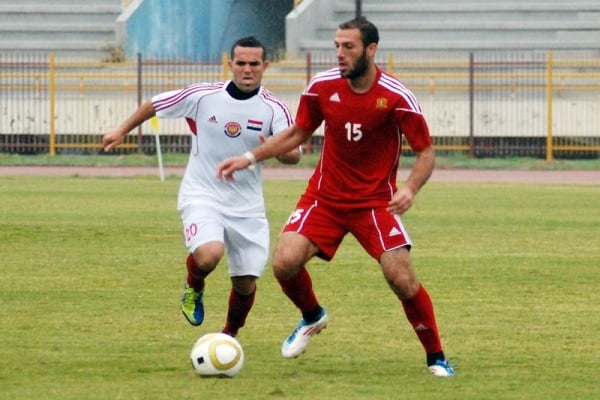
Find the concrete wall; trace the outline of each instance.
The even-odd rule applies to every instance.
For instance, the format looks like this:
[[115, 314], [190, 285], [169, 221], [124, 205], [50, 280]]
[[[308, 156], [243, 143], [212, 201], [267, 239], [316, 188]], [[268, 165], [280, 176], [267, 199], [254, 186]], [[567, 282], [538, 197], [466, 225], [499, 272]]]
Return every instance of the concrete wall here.
[[[461, 51], [494, 50], [569, 50], [573, 49], [598, 50], [600, 46], [600, 0], [418, 0], [362, 0], [362, 13], [379, 27], [381, 38], [378, 49], [388, 52], [402, 52], [410, 50]], [[354, 18], [356, 14], [356, 0], [304, 0], [299, 7], [288, 15], [286, 21], [286, 43], [288, 51], [293, 54], [333, 50], [332, 41], [339, 23]]]
[[124, 11], [117, 21], [117, 40], [123, 44], [128, 59], [135, 58], [138, 52], [143, 54], [145, 59], [159, 59], [220, 61], [223, 52], [228, 52], [233, 42], [243, 36], [254, 35], [265, 44], [270, 52], [281, 52], [285, 45], [284, 22], [285, 16], [293, 7], [293, 0], [179, 0], [175, 2], [171, 0], [134, 0]]
[[[332, 17], [334, 10], [334, 2], [329, 0], [304, 0], [286, 16], [285, 23], [285, 47], [288, 55], [295, 57], [299, 55], [302, 51], [306, 51], [306, 49], [301, 47], [301, 42], [302, 38], [312, 38], [316, 33], [322, 23]], [[332, 43], [333, 39], [333, 35], [329, 42]]]
[[[520, 100], [502, 99], [482, 100], [475, 103], [474, 116], [475, 137], [545, 137], [547, 133], [547, 106], [545, 98], [534, 100]], [[128, 117], [137, 107], [137, 101], [134, 95], [128, 97], [110, 98], [94, 96], [77, 99], [57, 99], [55, 106], [56, 113], [55, 126], [57, 134], [98, 135]], [[575, 96], [555, 97], [553, 101], [553, 134], [558, 137], [579, 137], [584, 136], [597, 137], [598, 115], [600, 115], [600, 103], [593, 95], [587, 96]], [[457, 137], [469, 137], [469, 101], [464, 96], [450, 95], [429, 95], [417, 93], [418, 97], [428, 122], [432, 136]], [[35, 102], [18, 100], [0, 104], [0, 114], [11, 118], [0, 118], [0, 134], [48, 134], [50, 130], [48, 114], [49, 102], [46, 98]], [[159, 126], [160, 134], [186, 134], [190, 131], [183, 119], [170, 120], [161, 119]], [[290, 107], [295, 116], [297, 106], [298, 92], [282, 92], [277, 93]], [[149, 124], [145, 123], [142, 127], [143, 134], [154, 134]]]
[[1, 0], [0, 5], [0, 53], [16, 53], [20, 52], [37, 53], [53, 52], [62, 57], [104, 59], [109, 59], [111, 55], [109, 50], [115, 38], [114, 29], [114, 24], [122, 9], [122, 0], [12, 0]]

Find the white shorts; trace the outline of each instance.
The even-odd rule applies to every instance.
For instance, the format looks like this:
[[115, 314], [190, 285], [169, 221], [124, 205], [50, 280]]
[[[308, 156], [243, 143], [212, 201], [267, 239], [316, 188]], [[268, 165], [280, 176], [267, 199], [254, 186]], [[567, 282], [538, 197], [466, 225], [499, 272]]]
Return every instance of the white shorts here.
[[224, 243], [228, 256], [230, 276], [244, 276], [249, 275], [260, 277], [264, 271], [268, 260], [269, 253], [270, 233], [267, 217], [255, 217], [247, 218], [226, 216], [205, 205], [189, 204], [180, 211], [183, 225], [183, 232], [185, 245], [189, 253], [193, 253], [200, 245], [213, 241]]

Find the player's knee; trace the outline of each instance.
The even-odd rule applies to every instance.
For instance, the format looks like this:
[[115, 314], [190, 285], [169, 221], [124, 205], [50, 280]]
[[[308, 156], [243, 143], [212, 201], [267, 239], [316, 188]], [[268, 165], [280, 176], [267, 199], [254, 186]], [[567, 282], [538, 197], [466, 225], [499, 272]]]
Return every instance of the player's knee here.
[[284, 280], [287, 280], [296, 275], [309, 259], [313, 257], [316, 252], [316, 246], [312, 245], [308, 240], [299, 234], [291, 233], [286, 233], [281, 236], [273, 256], [273, 271], [276, 278]]
[[396, 250], [384, 253], [380, 260], [382, 271], [392, 291], [402, 298], [409, 298], [418, 290], [419, 282], [415, 272], [411, 264], [409, 254], [405, 249], [396, 249]]
[[200, 270], [208, 273], [215, 269], [223, 255], [223, 250], [222, 246], [206, 244], [199, 247], [194, 251], [193, 255], [194, 259]]
[[273, 272], [275, 277], [279, 280], [288, 280], [297, 274], [304, 264], [304, 260], [296, 255], [292, 253], [285, 251], [276, 252], [273, 259]]
[[297, 271], [293, 264], [280, 253], [276, 252], [273, 259], [272, 267], [274, 276], [279, 280], [287, 280], [294, 276]]
[[391, 289], [399, 298], [404, 299], [408, 299], [412, 297], [418, 290], [420, 284], [415, 275], [405, 276], [399, 275], [394, 277], [387, 279], [389, 285]]
[[256, 277], [252, 276], [243, 276], [239, 277], [232, 277], [231, 279], [233, 288], [239, 295], [244, 296], [248, 296], [256, 291]]

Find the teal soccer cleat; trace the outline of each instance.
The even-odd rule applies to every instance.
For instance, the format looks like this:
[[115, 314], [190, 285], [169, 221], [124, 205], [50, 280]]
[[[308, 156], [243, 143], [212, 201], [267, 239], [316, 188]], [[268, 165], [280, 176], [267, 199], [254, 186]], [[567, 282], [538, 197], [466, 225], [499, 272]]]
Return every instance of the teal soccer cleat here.
[[184, 293], [181, 300], [181, 308], [183, 314], [190, 324], [194, 326], [198, 326], [202, 324], [204, 317], [203, 295], [203, 291], [197, 291], [193, 288], [188, 286], [186, 282], [184, 289]]

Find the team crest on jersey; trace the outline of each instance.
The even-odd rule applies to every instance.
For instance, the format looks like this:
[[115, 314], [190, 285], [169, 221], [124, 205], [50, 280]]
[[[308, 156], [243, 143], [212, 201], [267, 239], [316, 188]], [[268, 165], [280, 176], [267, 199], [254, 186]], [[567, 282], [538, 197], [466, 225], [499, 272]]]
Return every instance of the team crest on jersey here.
[[379, 109], [387, 109], [388, 107], [388, 99], [386, 98], [378, 98], [376, 101], [376, 108]]
[[239, 123], [235, 122], [229, 122], [225, 124], [225, 126], [224, 133], [228, 136], [233, 138], [238, 136], [240, 135], [242, 130], [242, 126]]

